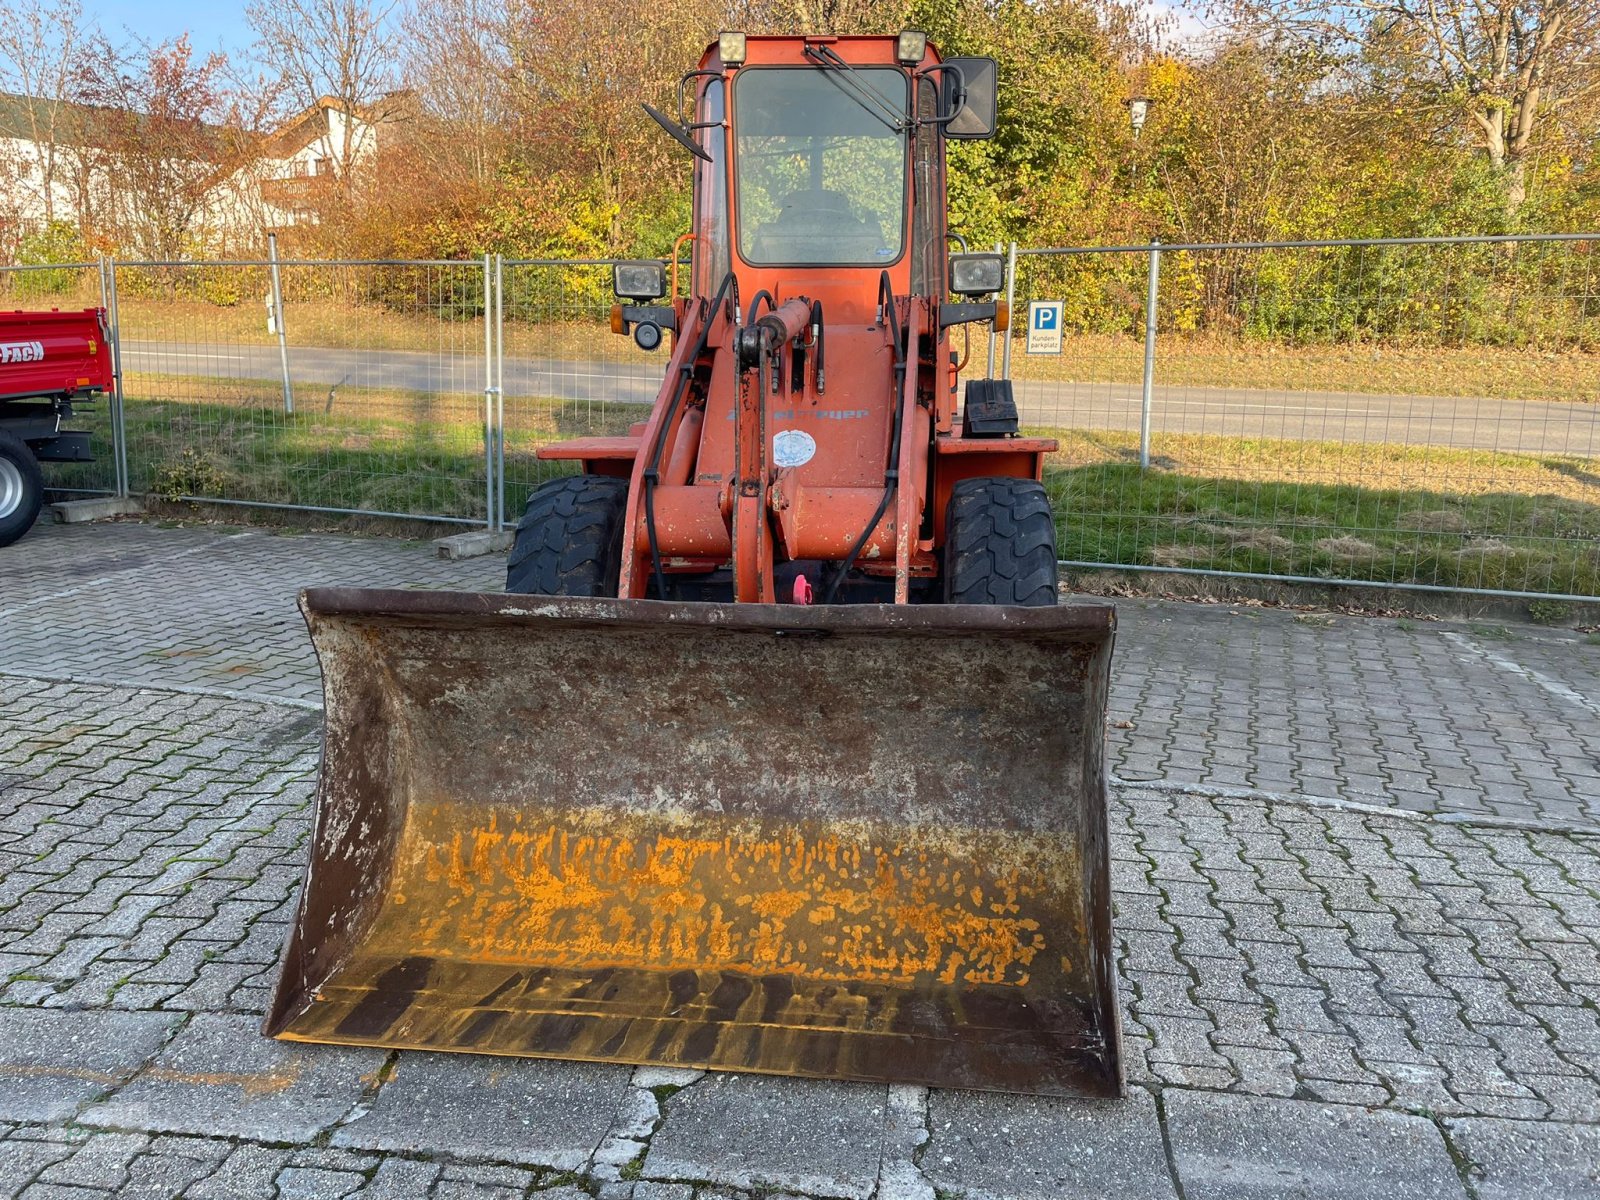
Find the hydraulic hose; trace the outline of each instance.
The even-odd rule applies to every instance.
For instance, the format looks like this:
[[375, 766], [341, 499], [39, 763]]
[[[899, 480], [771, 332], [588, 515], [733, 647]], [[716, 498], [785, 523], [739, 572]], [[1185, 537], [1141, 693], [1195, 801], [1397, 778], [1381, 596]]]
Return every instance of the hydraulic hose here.
[[880, 299], [885, 311], [895, 355], [894, 372], [894, 405], [888, 467], [886, 471], [886, 488], [874, 514], [831, 579], [821, 602], [828, 605], [833, 602], [843, 582], [878, 525], [897, 491], [903, 409], [903, 395], [907, 366], [905, 349], [902, 345], [902, 333], [887, 270], [880, 278]]
[[711, 304], [706, 311], [699, 336], [693, 349], [681, 365], [679, 378], [663, 419], [656, 432], [651, 458], [643, 474], [646, 527], [652, 570], [658, 599], [667, 600], [665, 580], [658, 543], [654, 505], [654, 491], [659, 479], [659, 467], [666, 437], [699, 358], [704, 351], [715, 315], [721, 308], [730, 287], [736, 287], [734, 274], [730, 271], [725, 275]]

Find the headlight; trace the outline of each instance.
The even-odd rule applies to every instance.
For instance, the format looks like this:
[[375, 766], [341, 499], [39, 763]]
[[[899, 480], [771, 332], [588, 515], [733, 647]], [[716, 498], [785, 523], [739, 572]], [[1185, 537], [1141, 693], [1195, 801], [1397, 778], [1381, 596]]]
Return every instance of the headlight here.
[[665, 295], [667, 288], [665, 263], [658, 260], [633, 260], [613, 264], [613, 275], [614, 291], [619, 298], [640, 301], [650, 301]]
[[992, 294], [1001, 290], [1004, 280], [1004, 264], [1001, 254], [961, 254], [949, 256], [949, 290], [955, 295], [972, 296]]
[[719, 56], [724, 66], [741, 66], [747, 59], [747, 38], [745, 32], [723, 31], [718, 37]]

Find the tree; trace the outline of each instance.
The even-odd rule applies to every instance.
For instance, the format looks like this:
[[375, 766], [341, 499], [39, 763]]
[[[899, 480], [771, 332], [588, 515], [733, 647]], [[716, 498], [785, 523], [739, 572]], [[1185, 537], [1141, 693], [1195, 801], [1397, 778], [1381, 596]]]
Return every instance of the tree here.
[[641, 100], [676, 112], [678, 79], [695, 65], [723, 10], [702, 0], [691, 0], [653, 11], [646, 22], [618, 22], [614, 11], [586, 0], [510, 0], [500, 35], [507, 54], [506, 89], [519, 156], [518, 173], [525, 185], [564, 218], [566, 243], [582, 254], [615, 254], [627, 248], [640, 226], [666, 210], [678, 215], [671, 224], [687, 225], [688, 158], [640, 111]]
[[1308, 42], [1338, 57], [1355, 85], [1384, 94], [1391, 103], [1412, 104], [1456, 117], [1501, 180], [1506, 214], [1514, 218], [1527, 198], [1527, 164], [1537, 140], [1556, 115], [1573, 106], [1600, 104], [1600, 5], [1593, 0], [1295, 0], [1224, 0], [1222, 8], [1245, 29], [1263, 36]]
[[330, 132], [335, 176], [347, 206], [354, 198], [358, 160], [370, 149], [362, 131], [393, 116], [389, 102], [395, 89], [397, 60], [393, 51], [391, 21], [399, 8], [399, 0], [255, 0], [245, 8], [248, 21], [259, 37], [258, 55], [280, 74], [288, 91], [309, 109], [327, 96], [341, 118]]
[[73, 81], [92, 28], [86, 25], [79, 0], [10, 0], [0, 8], [0, 85], [24, 98], [20, 107], [30, 149], [23, 155], [26, 161], [14, 164], [19, 181], [31, 178], [38, 186], [36, 204], [48, 225], [56, 219], [56, 189], [63, 171], [64, 148], [76, 143], [75, 115], [69, 103]]
[[479, 186], [490, 183], [504, 156], [509, 113], [506, 80], [510, 63], [499, 33], [507, 26], [504, 0], [420, 0], [401, 22], [405, 36], [404, 77], [419, 96], [421, 111], [433, 126], [427, 136], [437, 152], [448, 156], [451, 176], [463, 171]]
[[227, 60], [214, 52], [196, 64], [187, 36], [168, 42], [116, 51], [102, 36], [89, 48], [77, 92], [92, 109], [85, 117], [85, 144], [94, 159], [94, 173], [102, 181], [120, 242], [147, 260], [183, 259], [200, 228], [218, 184], [251, 152], [251, 140], [243, 131], [221, 124], [228, 115], [228, 98], [218, 84]]

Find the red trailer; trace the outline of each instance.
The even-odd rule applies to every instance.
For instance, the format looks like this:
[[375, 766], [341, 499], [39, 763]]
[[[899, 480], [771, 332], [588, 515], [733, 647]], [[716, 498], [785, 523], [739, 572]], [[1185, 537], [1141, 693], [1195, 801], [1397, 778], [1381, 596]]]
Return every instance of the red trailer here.
[[72, 311], [0, 312], [0, 547], [18, 540], [32, 526], [41, 508], [44, 489], [40, 461], [91, 462], [88, 432], [61, 428], [74, 415], [74, 407], [114, 389], [114, 372], [106, 310], [90, 308]]

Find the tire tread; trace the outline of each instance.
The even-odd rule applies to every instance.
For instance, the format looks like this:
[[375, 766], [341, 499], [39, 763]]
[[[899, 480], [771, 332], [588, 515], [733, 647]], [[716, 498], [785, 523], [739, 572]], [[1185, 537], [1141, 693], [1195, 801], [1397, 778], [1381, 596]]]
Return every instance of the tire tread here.
[[944, 562], [946, 602], [1034, 607], [1058, 603], [1058, 577], [1054, 521], [1047, 493], [1040, 482], [1008, 477], [984, 477], [961, 480], [954, 486], [947, 510]]
[[578, 475], [547, 481], [530, 495], [507, 562], [507, 593], [597, 597], [617, 595], [621, 561], [621, 540], [627, 512], [628, 480], [612, 476]]

